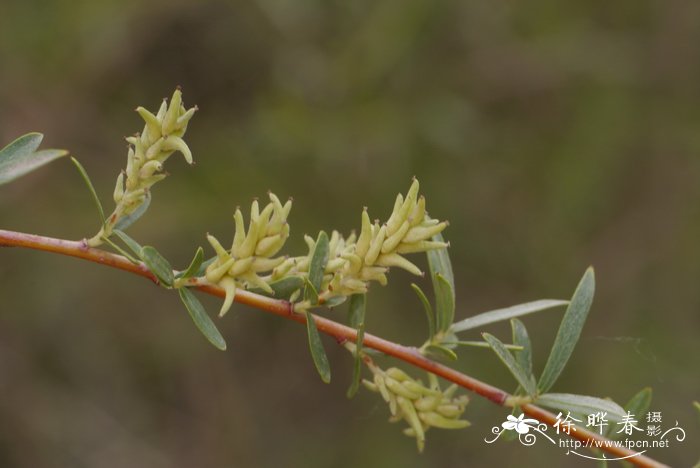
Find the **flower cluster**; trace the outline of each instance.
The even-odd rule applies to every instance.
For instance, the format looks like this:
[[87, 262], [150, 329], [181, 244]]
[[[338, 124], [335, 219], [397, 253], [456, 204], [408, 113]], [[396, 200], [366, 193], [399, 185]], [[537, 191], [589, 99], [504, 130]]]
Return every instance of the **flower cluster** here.
[[[403, 255], [448, 247], [448, 243], [429, 240], [446, 228], [448, 223], [429, 218], [426, 211], [425, 197], [418, 196], [419, 182], [415, 178], [405, 198], [401, 194], [397, 196], [392, 213], [386, 223], [382, 224], [377, 219], [372, 224], [366, 207], [362, 214], [362, 225], [359, 236], [352, 234], [347, 238], [343, 238], [336, 230], [332, 232], [329, 247], [329, 256], [319, 294], [319, 303], [324, 303], [335, 297], [367, 293], [370, 281], [376, 281], [382, 285], [387, 283], [386, 274], [391, 266], [402, 268], [416, 275], [423, 275], [423, 272]], [[315, 246], [315, 241], [307, 235], [306, 240], [309, 250], [308, 256], [290, 258], [280, 265], [273, 273], [273, 278], [280, 278], [286, 275], [306, 275]], [[301, 303], [296, 308], [303, 308], [311, 304]]]
[[270, 202], [261, 211], [257, 199], [252, 202], [249, 225], [246, 233], [242, 211], [238, 207], [234, 215], [235, 232], [231, 249], [227, 251], [214, 236], [208, 234], [207, 239], [217, 254], [215, 260], [207, 266], [205, 276], [208, 281], [219, 284], [227, 293], [219, 315], [223, 315], [230, 309], [237, 288], [259, 288], [272, 295], [273, 291], [269, 284], [273, 279], [271, 274], [264, 275], [285, 261], [286, 257], [275, 257], [289, 237], [289, 226], [287, 220], [292, 204], [291, 198], [283, 205], [275, 194], [269, 193]]
[[370, 390], [379, 393], [388, 404], [392, 415], [390, 422], [406, 421], [410, 427], [404, 429], [404, 433], [411, 437], [415, 437], [419, 451], [423, 450], [426, 431], [431, 427], [446, 429], [458, 429], [470, 426], [468, 421], [460, 419], [469, 400], [467, 395], [453, 396], [457, 388], [454, 384], [444, 390], [440, 389], [436, 378], [431, 374], [432, 380], [430, 387], [426, 387], [421, 381], [412, 378], [398, 368], [390, 368], [384, 371], [369, 361], [368, 366], [373, 374], [373, 381], [363, 380], [363, 384]]
[[116, 206], [113, 212], [106, 220], [99, 233], [87, 242], [92, 246], [100, 245], [104, 239], [110, 236], [118, 223], [143, 208], [148, 202], [150, 187], [167, 176], [163, 171], [163, 163], [176, 151], [181, 152], [189, 164], [193, 164], [192, 153], [183, 139], [189, 121], [196, 111], [197, 107], [187, 109], [183, 106], [181, 91], [176, 89], [169, 104], [164, 100], [158, 112], [154, 114], [142, 107], [135, 109], [146, 123], [142, 133], [126, 138], [129, 144], [126, 169], [119, 174], [113, 196]]
[[[332, 232], [328, 245], [328, 257], [318, 297], [318, 304], [330, 303], [331, 299], [366, 293], [371, 280], [384, 285], [388, 282], [386, 275], [390, 267], [399, 267], [417, 275], [424, 273], [403, 255], [448, 247], [448, 243], [429, 240], [449, 224], [428, 217], [423, 196], [418, 196], [419, 182], [415, 178], [406, 196], [398, 195], [391, 215], [386, 223], [380, 225], [378, 220], [372, 223], [366, 208], [362, 214], [362, 226], [359, 236], [353, 233], [346, 238], [336, 231]], [[309, 250], [307, 255], [296, 257], [275, 256], [283, 246], [289, 235], [287, 220], [291, 206], [290, 200], [284, 206], [275, 195], [270, 193], [270, 203], [261, 211], [257, 201], [253, 202], [249, 227], [246, 233], [242, 214], [238, 208], [235, 215], [235, 233], [231, 249], [227, 250], [212, 236], [207, 236], [218, 257], [206, 268], [206, 279], [223, 287], [227, 294], [220, 313], [224, 314], [230, 307], [237, 288], [256, 288], [273, 296], [273, 283], [291, 278], [302, 280], [308, 276], [312, 257], [318, 242], [309, 236], [304, 236]], [[296, 304], [296, 310], [303, 310], [313, 305], [307, 300]], [[297, 300], [303, 281], [299, 281], [297, 290], [290, 297], [291, 301]]]

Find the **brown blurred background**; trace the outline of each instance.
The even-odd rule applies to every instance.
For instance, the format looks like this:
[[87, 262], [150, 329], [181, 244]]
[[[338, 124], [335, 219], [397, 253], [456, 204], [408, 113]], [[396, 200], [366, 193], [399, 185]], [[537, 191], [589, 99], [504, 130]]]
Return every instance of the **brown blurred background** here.
[[[687, 466], [697, 461], [699, 429], [690, 401], [700, 398], [700, 247], [700, 3], [685, 0], [566, 3], [543, 0], [520, 3], [412, 0], [354, 1], [94, 1], [4, 0], [0, 6], [0, 146], [29, 130], [46, 133], [45, 147], [66, 147], [84, 163], [107, 207], [117, 172], [125, 165], [125, 136], [141, 129], [135, 106], [155, 107], [180, 84], [186, 103], [201, 107], [187, 133], [197, 164], [190, 169], [179, 157], [168, 162], [171, 177], [156, 187], [150, 211], [130, 232], [143, 243], [156, 245], [177, 267], [184, 268], [207, 231], [225, 239], [233, 234], [232, 210], [271, 189], [282, 197], [295, 196], [289, 252], [303, 251], [302, 234], [336, 227], [346, 232], [358, 225], [363, 204], [374, 217], [387, 217], [396, 194], [418, 175], [432, 215], [452, 221], [447, 231], [458, 289], [458, 317], [539, 298], [568, 298], [588, 264], [596, 266], [598, 286], [594, 307], [577, 349], [555, 391], [608, 396], [622, 403], [645, 385], [654, 387], [653, 410], [663, 412], [666, 427], [677, 420], [689, 437], [670, 449], [649, 452], [670, 464]], [[345, 400], [352, 360], [330, 340], [325, 340], [334, 371], [332, 385], [321, 384], [310, 361], [303, 327], [239, 306], [219, 323], [230, 349], [219, 353], [199, 335], [175, 295], [139, 279], [85, 262], [28, 251], [1, 249], [0, 262], [0, 467], [264, 467], [592, 466], [542, 442], [531, 448], [483, 442], [506, 413], [475, 396], [466, 415], [475, 425], [463, 431], [429, 431], [426, 451], [420, 456], [398, 426], [387, 423], [388, 410], [376, 395], [363, 391], [352, 401]], [[74, 239], [94, 234], [99, 223], [87, 192], [72, 166], [63, 160], [0, 190], [0, 227]], [[393, 271], [387, 288], [374, 288], [369, 298], [368, 330], [403, 343], [421, 344], [426, 334], [422, 309], [408, 286], [413, 277]], [[490, 351], [465, 351], [458, 368], [511, 390], [512, 380]], [[542, 368], [562, 313], [547, 312], [525, 320], [533, 337], [537, 371]], [[488, 330], [506, 339], [508, 328], [496, 325]], [[203, 299], [213, 312], [219, 302]]]

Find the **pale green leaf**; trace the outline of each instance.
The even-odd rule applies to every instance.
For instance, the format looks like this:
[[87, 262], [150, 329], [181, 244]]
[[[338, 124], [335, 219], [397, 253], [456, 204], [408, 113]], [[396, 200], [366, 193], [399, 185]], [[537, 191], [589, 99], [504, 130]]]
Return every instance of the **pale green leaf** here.
[[351, 327], [357, 329], [360, 325], [364, 323], [366, 310], [366, 294], [354, 294], [350, 296], [348, 312], [348, 321]]
[[521, 346], [522, 350], [516, 353], [515, 358], [524, 371], [534, 379], [532, 375], [532, 347], [528, 332], [524, 324], [518, 319], [510, 319], [512, 331], [512, 340], [514, 345]]
[[599, 412], [607, 413], [606, 418], [609, 421], [615, 423], [620, 422], [626, 414], [626, 411], [618, 404], [610, 400], [590, 396], [561, 393], [545, 393], [535, 400], [536, 403], [542, 406], [561, 411], [565, 414], [567, 411], [573, 414], [581, 415], [585, 416]]
[[159, 279], [161, 283], [169, 287], [173, 286], [174, 278], [174, 274], [170, 264], [153, 246], [144, 246], [141, 250], [140, 255], [141, 259], [151, 272]]
[[88, 189], [90, 193], [99, 215], [102, 224], [104, 225], [106, 220], [104, 210], [94, 187], [90, 178], [85, 169], [82, 165], [75, 157], [71, 157], [70, 159], [80, 174]]
[[68, 151], [62, 150], [50, 149], [38, 151], [37, 150], [44, 136], [39, 133], [30, 133], [20, 137], [0, 150], [0, 186], [33, 171], [46, 164], [61, 157], [68, 155]]
[[[637, 416], [638, 420], [640, 421], [648, 411], [651, 404], [652, 396], [652, 389], [649, 387], [645, 387], [636, 394], [628, 401], [624, 407], [625, 411], [633, 415]], [[617, 433], [614, 426], [611, 425], [608, 429], [607, 433], [609, 438], [618, 438], [621, 434]]]
[[115, 229], [111, 232], [115, 235], [135, 254], [140, 258], [141, 254], [142, 246], [136, 241], [124, 232], [118, 229]]
[[364, 323], [361, 323], [357, 328], [357, 334], [356, 347], [354, 355], [353, 372], [351, 384], [347, 392], [347, 397], [352, 398], [357, 392], [359, 388], [361, 378], [362, 358], [361, 350], [362, 351], [361, 345], [364, 337]]
[[537, 391], [534, 379], [516, 360], [510, 352], [506, 348], [504, 344], [494, 336], [488, 333], [482, 333], [483, 338], [487, 341], [495, 353], [508, 369], [528, 395], [532, 396], [536, 395]]
[[452, 286], [446, 278], [440, 273], [436, 273], [434, 282], [436, 305], [436, 333], [445, 332], [450, 328], [454, 319], [455, 309], [455, 298]]
[[541, 394], [550, 389], [559, 377], [570, 357], [578, 340], [587, 317], [593, 300], [595, 289], [595, 277], [593, 268], [589, 267], [580, 281], [574, 293], [565, 313], [545, 367], [539, 381], [539, 389]]
[[224, 339], [218, 330], [200, 302], [192, 292], [186, 288], [178, 288], [179, 294], [182, 301], [186, 307], [193, 321], [197, 327], [210, 343], [220, 350], [225, 350], [227, 346]]
[[[483, 348], [491, 348], [490, 344], [485, 341], [449, 341], [448, 344], [452, 345], [461, 346], [465, 346]], [[504, 344], [506, 349], [515, 351], [519, 351], [524, 350], [522, 346], [511, 344]]]
[[149, 190], [145, 194], [143, 202], [131, 213], [118, 219], [114, 225], [114, 229], [125, 230], [129, 227], [145, 213], [150, 205], [151, 199], [151, 195]]
[[[453, 293], [454, 295], [455, 288], [454, 277], [452, 267], [447, 248], [431, 250], [426, 252], [429, 264], [430, 276], [435, 288], [435, 274], [440, 273], [447, 281], [451, 287]], [[436, 242], [445, 242], [441, 232], [432, 237], [432, 240]]]
[[501, 309], [494, 310], [482, 313], [465, 319], [455, 323], [451, 326], [452, 331], [456, 333], [476, 328], [482, 327], [486, 325], [537, 312], [561, 306], [567, 305], [569, 301], [544, 299], [521, 304]]
[[421, 301], [425, 311], [428, 324], [429, 337], [432, 338], [435, 334], [435, 319], [433, 310], [431, 305], [429, 301], [424, 293], [420, 287], [414, 283], [412, 283], [411, 286], [414, 291], [418, 296]]
[[313, 315], [309, 312], [305, 311], [307, 326], [307, 332], [310, 352], [315, 366], [321, 378], [324, 383], [330, 383], [331, 375], [330, 365], [317, 328]]
[[455, 352], [448, 348], [444, 346], [435, 344], [430, 344], [425, 347], [425, 352], [431, 356], [440, 359], [450, 361], [457, 361], [458, 357]]
[[[327, 235], [323, 230], [318, 235], [309, 265], [308, 279], [309, 283], [313, 288], [316, 294], [315, 295], [311, 292], [305, 292], [305, 299], [307, 300], [316, 299], [311, 303], [317, 303], [318, 295], [321, 291], [322, 281], [329, 255], [329, 240]], [[307, 291], [310, 289], [307, 286]]]
[[179, 278], [187, 278], [194, 277], [199, 270], [203, 261], [203, 248], [198, 246], [196, 253], [187, 269], [183, 272], [180, 273], [176, 276]]

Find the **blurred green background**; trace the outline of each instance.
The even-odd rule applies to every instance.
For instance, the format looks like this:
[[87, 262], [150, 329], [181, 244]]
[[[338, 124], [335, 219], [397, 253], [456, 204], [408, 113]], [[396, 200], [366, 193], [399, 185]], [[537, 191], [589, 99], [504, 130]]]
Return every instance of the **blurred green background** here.
[[[361, 207], [368, 204], [372, 217], [387, 217], [396, 196], [418, 175], [432, 215], [451, 220], [447, 231], [458, 289], [458, 317], [539, 298], [568, 298], [588, 264], [596, 266], [598, 289], [591, 315], [569, 367], [554, 390], [611, 397], [622, 403], [643, 386], [654, 386], [653, 410], [663, 412], [665, 427], [677, 421], [689, 434], [685, 442], [649, 453], [675, 466], [695, 463], [700, 431], [690, 401], [700, 398], [700, 182], [700, 3], [684, 0], [565, 3], [552, 1], [501, 2], [406, 0], [361, 1], [95, 1], [3, 0], [0, 10], [0, 144], [30, 130], [46, 133], [44, 147], [66, 147], [85, 164], [106, 206], [127, 151], [123, 136], [142, 129], [135, 106], [153, 109], [180, 84], [187, 104], [201, 107], [187, 133], [197, 164], [189, 168], [179, 156], [168, 162], [171, 177], [157, 186], [149, 214], [130, 230], [135, 239], [155, 245], [181, 269], [208, 232], [230, 239], [233, 209], [272, 189], [281, 197], [294, 196], [288, 252], [304, 251], [302, 234], [335, 227], [345, 232], [359, 225]], [[304, 328], [239, 305], [219, 324], [230, 350], [218, 353], [195, 329], [176, 296], [135, 277], [76, 260], [17, 249], [1, 249], [0, 256], [0, 467], [207, 467], [284, 466], [322, 467], [535, 466], [593, 466], [543, 442], [531, 447], [483, 443], [506, 412], [475, 396], [465, 415], [474, 425], [463, 431], [429, 431], [426, 452], [420, 455], [398, 426], [387, 423], [388, 410], [377, 396], [364, 391], [351, 402], [344, 397], [352, 368], [348, 353], [324, 338], [335, 373], [330, 387], [320, 383], [308, 355]], [[0, 227], [73, 239], [93, 235], [99, 224], [87, 191], [68, 161], [60, 161], [0, 190]], [[368, 331], [408, 344], [422, 344], [425, 326], [421, 307], [408, 286], [414, 278], [396, 270], [386, 288], [374, 287], [369, 299]], [[492, 352], [477, 349], [465, 352], [457, 367], [511, 391], [514, 384]], [[534, 339], [536, 367], [540, 371], [562, 314], [553, 310], [525, 320]], [[496, 326], [488, 329], [506, 340], [508, 328]], [[219, 301], [203, 299], [212, 312]], [[343, 310], [328, 314], [344, 320]]]

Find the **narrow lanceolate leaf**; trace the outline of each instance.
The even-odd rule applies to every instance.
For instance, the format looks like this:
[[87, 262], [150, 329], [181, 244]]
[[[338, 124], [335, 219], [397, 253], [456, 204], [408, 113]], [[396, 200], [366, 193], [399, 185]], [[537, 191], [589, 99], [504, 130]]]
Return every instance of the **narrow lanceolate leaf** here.
[[141, 250], [140, 256], [144, 263], [155, 276], [159, 279], [161, 283], [169, 287], [171, 287], [174, 281], [174, 274], [172, 268], [167, 260], [152, 246], [144, 246]]
[[361, 369], [362, 365], [361, 346], [364, 335], [364, 323], [361, 323], [357, 329], [356, 351], [355, 352], [353, 368], [353, 374], [350, 387], [347, 392], [347, 397], [352, 398], [358, 391], [361, 379]]
[[140, 258], [141, 254], [142, 247], [139, 243], [122, 231], [115, 228], [112, 232], [136, 255]]
[[366, 305], [366, 294], [353, 294], [350, 298], [349, 306], [348, 311], [348, 321], [351, 327], [356, 329], [363, 324], [365, 319]]
[[[450, 341], [448, 344], [458, 346], [465, 346], [483, 348], [491, 348], [490, 344], [485, 341]], [[523, 347], [519, 345], [505, 343], [504, 345], [506, 349], [516, 351], [522, 351]]]
[[494, 336], [484, 332], [482, 335], [485, 340], [508, 369], [528, 395], [535, 396], [537, 392], [535, 381], [531, 374], [526, 371], [516, 360], [510, 352], [506, 348], [504, 344]]
[[[447, 248], [440, 249], [426, 251], [429, 265], [430, 275], [435, 287], [435, 274], [440, 273], [447, 281], [450, 285], [454, 295], [455, 288], [453, 271]], [[439, 242], [444, 242], [443, 235], [439, 233], [432, 237], [432, 241]]]
[[322, 302], [324, 306], [330, 308], [336, 307], [342, 304], [347, 300], [347, 296], [334, 296]]
[[125, 216], [118, 219], [114, 226], [115, 229], [125, 230], [129, 227], [144, 214], [150, 205], [151, 199], [151, 195], [149, 190], [145, 194], [143, 202], [130, 214]]
[[532, 347], [528, 332], [524, 324], [519, 319], [511, 319], [512, 336], [513, 344], [522, 347], [522, 350], [517, 352], [515, 357], [518, 363], [526, 373], [532, 376]]
[[444, 346], [435, 344], [429, 344], [425, 349], [428, 354], [433, 357], [444, 360], [449, 361], [455, 361], [459, 358], [456, 353], [450, 349]]
[[541, 394], [549, 390], [559, 377], [569, 359], [578, 340], [587, 317], [593, 300], [595, 288], [595, 278], [593, 268], [589, 266], [579, 283], [568, 306], [563, 318], [548, 359], [538, 385]]
[[104, 238], [104, 241], [113, 248], [119, 253], [125, 257], [130, 261], [135, 264], [139, 264], [140, 263], [138, 259], [134, 258], [131, 254], [108, 238]]
[[561, 306], [567, 305], [569, 301], [545, 299], [521, 304], [501, 309], [494, 310], [482, 313], [465, 319], [455, 323], [452, 327], [452, 331], [456, 333], [471, 329], [482, 327], [486, 325], [537, 312]]
[[105, 217], [104, 210], [95, 189], [93, 184], [86, 171], [82, 165], [75, 157], [71, 157], [71, 161], [77, 169], [91, 194], [91, 196], [96, 207], [102, 224], [105, 224]]
[[[636, 416], [639, 421], [642, 421], [643, 415], [645, 415], [649, 409], [652, 398], [652, 389], [649, 387], [645, 387], [631, 398], [624, 407], [624, 410]], [[613, 425], [608, 427], [607, 434], [609, 438], [615, 438], [620, 436], [621, 434], [615, 431], [620, 428]]]
[[0, 186], [33, 171], [46, 164], [56, 159], [67, 155], [68, 151], [52, 149], [37, 151], [36, 152], [44, 136], [39, 133], [30, 133], [20, 137], [0, 150]]
[[183, 278], [187, 278], [194, 277], [198, 271], [203, 261], [203, 251], [202, 247], [198, 247], [194, 257], [186, 270], [178, 275], [178, 277]]
[[440, 273], [436, 273], [434, 281], [436, 305], [436, 332], [446, 332], [453, 323], [455, 311], [455, 298], [453, 288], [447, 279]]
[[435, 319], [432, 307], [429, 301], [424, 293], [419, 286], [412, 282], [411, 286], [414, 291], [418, 296], [421, 301], [425, 311], [428, 324], [429, 338], [432, 338], [435, 334]]
[[353, 371], [353, 375], [350, 388], [347, 393], [348, 398], [352, 398], [359, 387], [361, 372], [362, 347], [364, 335], [365, 324], [364, 324], [366, 308], [366, 294], [355, 294], [350, 297], [348, 312], [348, 320], [351, 327], [357, 329], [357, 335]]
[[627, 413], [623, 408], [613, 401], [590, 396], [560, 393], [545, 393], [535, 400], [536, 403], [542, 406], [561, 411], [565, 414], [567, 411], [573, 414], [581, 415], [585, 416], [599, 412], [607, 413], [606, 418], [609, 422], [613, 423], [620, 422]]
[[221, 350], [225, 350], [227, 346], [224, 339], [218, 330], [200, 302], [192, 292], [186, 288], [178, 289], [180, 297], [187, 309], [193, 321], [197, 327], [212, 345]]
[[[319, 234], [315, 244], [314, 250], [310, 260], [308, 278], [309, 283], [314, 289], [316, 293], [316, 297], [321, 290], [322, 281], [329, 255], [329, 240], [327, 235], [323, 230]], [[310, 293], [305, 295], [305, 299], [309, 300], [313, 299], [314, 294]], [[311, 301], [313, 303], [317, 302], [317, 296], [315, 301]]]
[[314, 364], [321, 378], [324, 383], [330, 383], [331, 375], [330, 365], [317, 328], [313, 315], [309, 312], [305, 311], [307, 326], [307, 331], [309, 346]]

